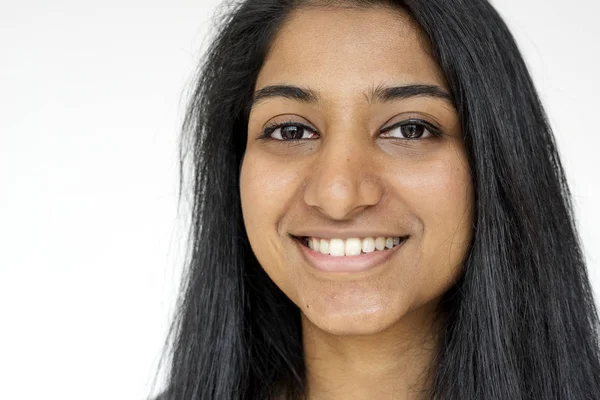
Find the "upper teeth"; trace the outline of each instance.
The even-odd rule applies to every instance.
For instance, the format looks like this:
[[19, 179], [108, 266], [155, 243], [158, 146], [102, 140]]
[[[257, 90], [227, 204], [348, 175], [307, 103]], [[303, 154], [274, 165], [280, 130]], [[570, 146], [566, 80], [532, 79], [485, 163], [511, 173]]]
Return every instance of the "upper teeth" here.
[[323, 239], [310, 237], [308, 240], [308, 245], [312, 250], [317, 251], [323, 254], [328, 254], [332, 256], [351, 256], [358, 255], [362, 252], [367, 253], [377, 250], [382, 250], [391, 248], [400, 243], [401, 239], [400, 237], [369, 237], [361, 239], [359, 238], [337, 239]]

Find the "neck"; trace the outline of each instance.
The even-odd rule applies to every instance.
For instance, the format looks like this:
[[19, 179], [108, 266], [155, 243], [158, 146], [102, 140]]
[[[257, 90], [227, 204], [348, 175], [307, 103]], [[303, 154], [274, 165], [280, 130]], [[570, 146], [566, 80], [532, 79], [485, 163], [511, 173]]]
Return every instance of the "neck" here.
[[401, 400], [415, 400], [427, 398], [427, 392], [430, 388], [434, 362], [437, 353], [440, 321], [436, 319], [435, 307], [438, 302], [432, 302], [420, 308], [404, 315], [396, 324], [386, 330], [369, 335], [334, 335], [317, 327], [302, 314], [303, 337], [309, 400], [366, 399], [391, 398]]

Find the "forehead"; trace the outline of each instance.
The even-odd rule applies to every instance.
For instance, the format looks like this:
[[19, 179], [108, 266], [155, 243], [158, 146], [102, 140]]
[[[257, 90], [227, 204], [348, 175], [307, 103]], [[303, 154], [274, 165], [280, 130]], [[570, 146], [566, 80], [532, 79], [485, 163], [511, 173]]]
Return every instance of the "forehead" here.
[[256, 82], [256, 89], [272, 84], [292, 83], [316, 88], [320, 93], [355, 96], [370, 87], [383, 83], [396, 84], [414, 83], [432, 84], [447, 87], [442, 73], [431, 54], [426, 37], [404, 10], [378, 6], [362, 8], [316, 7], [296, 9], [289, 17], [277, 33]]

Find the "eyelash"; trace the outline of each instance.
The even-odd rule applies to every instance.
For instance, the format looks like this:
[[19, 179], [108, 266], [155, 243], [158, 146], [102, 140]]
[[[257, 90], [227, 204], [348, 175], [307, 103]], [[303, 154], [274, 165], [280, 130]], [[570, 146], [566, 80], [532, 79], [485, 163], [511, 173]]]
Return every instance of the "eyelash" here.
[[[306, 140], [315, 140], [313, 139], [275, 139], [271, 136], [274, 131], [280, 128], [284, 128], [292, 126], [300, 128], [318, 134], [318, 132], [304, 124], [293, 121], [290, 120], [278, 123], [274, 123], [266, 127], [261, 135], [258, 139], [266, 139], [283, 142], [298, 142]], [[442, 136], [441, 130], [432, 124], [426, 121], [418, 119], [408, 119], [397, 123], [380, 131], [381, 134], [409, 125], [421, 126], [430, 133], [431, 137], [438, 137]], [[391, 139], [406, 140], [423, 140], [429, 137], [421, 138], [423, 137], [415, 138], [390, 137]]]

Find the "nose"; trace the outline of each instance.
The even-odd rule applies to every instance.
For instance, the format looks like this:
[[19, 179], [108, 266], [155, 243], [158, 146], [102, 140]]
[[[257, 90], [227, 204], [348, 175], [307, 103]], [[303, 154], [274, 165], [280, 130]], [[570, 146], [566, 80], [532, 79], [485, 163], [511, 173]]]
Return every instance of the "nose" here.
[[311, 169], [311, 173], [306, 184], [304, 192], [304, 200], [307, 205], [315, 208], [328, 218], [338, 220], [347, 220], [369, 207], [377, 204], [382, 199], [383, 191], [377, 166], [368, 147], [367, 141], [356, 140], [349, 140], [347, 135], [337, 135], [339, 137], [323, 143]]

